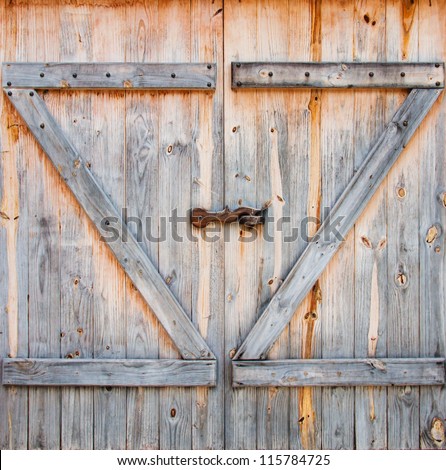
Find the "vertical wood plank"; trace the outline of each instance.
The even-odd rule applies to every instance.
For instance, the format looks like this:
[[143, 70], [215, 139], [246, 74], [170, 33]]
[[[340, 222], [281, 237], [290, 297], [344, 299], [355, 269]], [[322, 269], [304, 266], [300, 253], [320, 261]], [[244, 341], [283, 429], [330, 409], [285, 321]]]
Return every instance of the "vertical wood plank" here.
[[[386, 191], [385, 182], [379, 189], [355, 226], [355, 357], [387, 357], [386, 321], [387, 299], [387, 258]], [[387, 389], [382, 387], [356, 387], [355, 392], [355, 429], [356, 449], [385, 449], [387, 445]], [[385, 0], [374, 1], [360, 0], [355, 2], [354, 33], [353, 42], [354, 52], [353, 61], [385, 62]], [[355, 161], [355, 169], [359, 167], [376, 138], [384, 130], [385, 118], [385, 91], [359, 90], [354, 92], [355, 122], [354, 135]]]
[[[256, 320], [258, 304], [257, 292], [262, 262], [258, 257], [258, 246], [262, 241], [252, 239], [260, 233], [244, 229], [237, 224], [225, 226], [225, 347], [224, 355], [225, 365], [225, 449], [256, 449], [256, 389], [237, 390], [232, 388], [231, 365], [232, 358]], [[224, 132], [225, 204], [234, 209], [240, 205], [256, 206], [255, 188], [258, 182], [256, 173], [257, 133], [256, 90], [231, 91], [230, 61], [247, 61], [257, 54], [257, 0], [242, 2], [231, 0], [224, 3], [224, 40], [225, 56], [224, 101], [225, 117]], [[253, 265], [253, 260], [257, 260], [258, 265]]]
[[[417, 357], [419, 353], [419, 260], [418, 219], [419, 183], [418, 179], [420, 163], [418, 132], [411, 140], [404, 153], [389, 173], [387, 193], [388, 241], [387, 249], [388, 259], [388, 269], [387, 352], [389, 357]], [[400, 2], [392, 0], [387, 0], [386, 11], [386, 36], [387, 46], [386, 57], [387, 61], [418, 61], [418, 0]], [[419, 387], [395, 387], [388, 390], [388, 449], [413, 449], [419, 447]], [[389, 95], [387, 103], [387, 120], [407, 93], [396, 92]]]
[[[191, 182], [192, 137], [190, 109], [191, 103], [190, 92], [159, 92], [159, 193], [160, 217], [167, 221], [166, 240], [159, 245], [159, 268], [162, 275], [187, 313], [191, 314], [191, 286], [192, 244], [188, 237], [189, 226], [185, 219], [176, 223], [171, 223], [170, 218], [181, 217], [186, 218], [191, 205]], [[186, 62], [190, 60], [190, 2], [185, 0], [177, 1], [170, 0], [161, 4], [158, 19], [159, 29], [158, 40], [160, 62]], [[160, 390], [160, 448], [165, 449], [190, 449], [192, 444], [191, 419], [191, 390], [184, 388], [168, 389]], [[178, 355], [170, 340], [164, 333], [160, 335], [160, 358], [176, 358]], [[182, 238], [182, 242], [177, 241]]]
[[[420, 164], [419, 183], [419, 210], [420, 215], [419, 228], [420, 264], [420, 356], [435, 357], [445, 353], [446, 324], [445, 317], [445, 299], [446, 267], [445, 248], [446, 212], [446, 167], [444, 159], [446, 152], [446, 142], [444, 128], [446, 116], [444, 95], [434, 107], [420, 129], [419, 152], [423, 157]], [[420, 424], [421, 448], [426, 449], [446, 448], [446, 387], [420, 387]], [[430, 2], [424, 1], [419, 2], [419, 60], [442, 61], [445, 55], [445, 41], [439, 40], [446, 28], [445, 18], [443, 14], [444, 3], [436, 0]]]
[[[130, 92], [126, 98], [126, 195], [127, 221], [131, 231], [138, 239], [154, 265], [158, 266], [158, 248], [156, 239], [159, 235], [159, 199], [158, 124], [158, 96], [156, 92]], [[159, 449], [159, 390], [139, 387], [127, 389], [127, 449]], [[127, 358], [158, 358], [159, 323], [130, 281], [127, 278], [126, 289], [127, 337]], [[126, 9], [128, 36], [126, 59], [131, 62], [158, 62], [157, 47], [158, 1], [142, 1], [128, 5]]]
[[[29, 137], [20, 132], [20, 118], [4, 97], [3, 92], [0, 98], [1, 122], [0, 145], [0, 245], [3, 251], [0, 263], [0, 310], [2, 314], [0, 320], [0, 352], [3, 357], [26, 357], [28, 353], [28, 246], [27, 201], [26, 185], [27, 169], [26, 147]], [[5, 388], [0, 386], [0, 421], [5, 424], [0, 428], [0, 449], [26, 449], [28, 444], [28, 390], [20, 387]], [[17, 7], [1, 2], [0, 7], [1, 41], [0, 60], [14, 60], [27, 52], [25, 47], [21, 46], [19, 40]]]
[[[193, 125], [192, 178], [191, 206], [219, 210], [223, 207], [224, 190], [223, 167], [223, 2], [219, 0], [191, 0], [191, 61], [217, 63], [217, 85], [214, 93], [191, 93], [191, 109]], [[212, 233], [216, 229], [204, 230], [193, 229], [193, 234], [197, 239], [192, 248], [193, 267], [192, 278], [192, 307], [193, 319], [213, 353], [220, 359], [223, 355], [224, 337], [222, 333], [224, 329], [224, 252], [223, 231]], [[224, 447], [224, 367], [219, 362], [216, 388], [198, 388], [192, 391], [192, 448], [197, 449], [220, 449]], [[219, 236], [218, 241], [211, 241], [215, 234]]]
[[[322, 304], [322, 353], [324, 358], [353, 357], [354, 347], [354, 234], [352, 230], [341, 249], [328, 266], [321, 278]], [[321, 141], [322, 163], [322, 199], [324, 208], [331, 208], [353, 175], [353, 119], [354, 97], [351, 91], [342, 91], [324, 93], [321, 115], [322, 134]], [[322, 390], [322, 447], [334, 449], [354, 448], [354, 388], [338, 387], [327, 387]], [[330, 61], [351, 60], [353, 53], [353, 16], [354, 10], [352, 2], [344, 0], [335, 3], [326, 1], [322, 3], [322, 60]]]
[[[60, 235], [59, 231], [60, 217], [59, 195], [61, 190], [61, 182], [56, 172], [47, 158], [34, 141], [27, 147], [29, 162], [29, 178], [27, 186], [28, 200], [29, 254], [29, 356], [34, 357], [60, 357], [60, 280], [59, 273]], [[32, 4], [21, 10], [20, 16], [22, 40], [26, 43], [27, 54], [23, 59], [27, 61], [59, 61], [59, 6], [55, 5], [50, 9], [40, 4]], [[55, 388], [38, 388], [30, 387], [29, 392], [29, 426], [28, 445], [30, 449], [60, 449], [60, 404], [61, 392]], [[50, 93], [44, 96], [49, 108], [57, 108], [60, 103], [59, 96]]]
[[[288, 263], [287, 272], [303, 251], [309, 237], [313, 236], [318, 228], [321, 215], [321, 153], [320, 142], [321, 120], [321, 100], [322, 94], [320, 90], [299, 90], [290, 97], [288, 103], [288, 146], [289, 150], [288, 167], [284, 172], [289, 177], [288, 213], [286, 214], [290, 219], [290, 231], [285, 233], [293, 241], [285, 243], [284, 252]], [[321, 3], [317, 0], [301, 0], [289, 2], [289, 61], [321, 61]], [[320, 388], [303, 387], [290, 390], [290, 449], [321, 449], [321, 402], [322, 392]], [[290, 358], [310, 358], [321, 357], [320, 303], [322, 299], [319, 280], [299, 307], [290, 323]]]
[[[119, 210], [123, 207], [125, 190], [125, 113], [124, 92], [107, 92], [92, 93], [91, 104], [94, 131], [91, 152], [91, 170]], [[94, 295], [94, 358], [126, 358], [125, 275], [105, 243], [97, 240], [93, 247]], [[126, 445], [126, 389], [117, 387], [95, 388], [94, 395], [94, 449], [123, 449]], [[92, 45], [94, 61], [125, 61], [125, 6], [120, 2], [112, 2], [108, 5], [96, 5], [92, 10]]]
[[[62, 184], [60, 198], [60, 273], [61, 295], [61, 356], [67, 358], [91, 358], [93, 354], [93, 302], [92, 245], [97, 236], [77, 202], [66, 186]], [[66, 449], [93, 449], [93, 388], [74, 388], [68, 387], [61, 390], [61, 448]], [[90, 151], [92, 143], [91, 114], [91, 94], [87, 92], [71, 92], [61, 93], [61, 102], [54, 115], [81, 154], [90, 158]], [[61, 26], [60, 37], [60, 60], [65, 61], [91, 61], [91, 36], [90, 7], [63, 5], [60, 11]]]
[[[284, 174], [284, 164], [290, 156], [287, 153], [287, 116], [286, 103], [292, 93], [281, 90], [258, 90], [257, 95], [257, 126], [256, 191], [257, 207], [269, 204], [267, 224], [263, 228], [259, 242], [258, 258], [262, 266], [259, 277], [257, 311], [262, 310], [277, 290], [287, 273], [284, 268], [283, 243], [281, 229], [285, 207], [289, 200], [289, 189]], [[289, 390], [283, 388], [271, 387], [257, 390], [257, 449], [289, 449], [288, 409], [289, 403]], [[257, 53], [255, 60], [283, 61], [287, 59], [288, 51], [288, 2], [279, 2], [267, 0], [257, 0]], [[288, 357], [289, 335], [288, 326], [278, 339], [268, 355], [270, 359]]]

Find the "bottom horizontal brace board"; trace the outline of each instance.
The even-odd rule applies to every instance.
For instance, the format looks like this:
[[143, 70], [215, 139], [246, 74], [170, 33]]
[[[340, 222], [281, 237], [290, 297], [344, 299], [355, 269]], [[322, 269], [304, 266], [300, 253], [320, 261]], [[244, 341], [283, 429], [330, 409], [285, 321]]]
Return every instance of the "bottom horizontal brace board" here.
[[440, 385], [445, 383], [445, 363], [444, 358], [391, 358], [373, 359], [330, 359], [251, 361], [233, 361], [233, 387], [265, 387], [336, 386], [371, 386]]
[[185, 387], [206, 386], [211, 387], [216, 385], [216, 360], [176, 360], [164, 359], [144, 360], [138, 359], [116, 360], [84, 359], [2, 359], [2, 385], [32, 386], [111, 386], [134, 387], [173, 387], [178, 386]]

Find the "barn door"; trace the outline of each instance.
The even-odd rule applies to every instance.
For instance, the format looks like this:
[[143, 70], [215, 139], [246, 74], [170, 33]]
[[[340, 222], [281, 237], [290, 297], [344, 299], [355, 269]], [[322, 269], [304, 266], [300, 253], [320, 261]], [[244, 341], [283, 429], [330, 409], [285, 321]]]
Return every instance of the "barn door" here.
[[[4, 194], [1, 210], [8, 257], [0, 267], [8, 276], [3, 342], [1, 417], [10, 423], [1, 436], [3, 447], [58, 448], [399, 448], [444, 447], [444, 341], [437, 338], [441, 325], [441, 302], [427, 282], [429, 267], [441, 265], [443, 231], [437, 207], [445, 208], [440, 172], [435, 174], [435, 188], [425, 197], [416, 168], [431, 179], [443, 137], [441, 133], [415, 134], [424, 118], [440, 111], [437, 100], [445, 84], [441, 52], [420, 41], [419, 54], [408, 48], [407, 17], [422, 18], [417, 28], [428, 32], [432, 14], [415, 13], [409, 5], [398, 11], [390, 0], [374, 7], [358, 2], [277, 1], [259, 0], [217, 2], [146, 2], [77, 6], [32, 4], [26, 14], [15, 4], [0, 6], [5, 28], [2, 76], [6, 137], [2, 143]], [[404, 35], [386, 29], [385, 20], [404, 23]], [[435, 205], [422, 221], [421, 207]], [[44, 30], [44, 48], [36, 40]], [[421, 309], [422, 297], [430, 307]]]
[[[444, 430], [445, 398], [440, 383], [444, 383], [444, 341], [428, 325], [434, 303], [442, 301], [427, 282], [427, 267], [420, 264], [435, 256], [444, 182], [438, 181], [427, 193], [415, 172], [429, 173], [425, 155], [439, 162], [431, 152], [430, 139], [437, 141], [425, 126], [409, 143], [408, 139], [432, 105], [438, 113], [440, 105], [434, 103], [443, 85], [443, 49], [428, 39], [427, 25], [435, 29], [425, 5], [396, 2], [279, 2], [261, 1], [225, 2], [225, 58], [227, 62], [225, 72], [225, 185], [226, 205], [268, 206], [269, 224], [260, 227], [255, 241], [249, 229], [241, 227], [225, 248], [226, 348], [232, 359], [232, 391], [225, 422], [228, 447], [288, 448], [393, 448], [444, 447]], [[408, 62], [417, 62], [414, 71], [425, 61], [432, 61], [429, 72], [415, 73], [424, 83], [410, 84]], [[441, 332], [445, 330], [440, 315], [435, 322]], [[431, 298], [429, 307], [420, 304], [420, 298]], [[420, 223], [424, 207], [428, 207], [429, 216]], [[427, 336], [438, 346], [436, 353], [428, 343]], [[392, 87], [418, 90], [385, 90]]]

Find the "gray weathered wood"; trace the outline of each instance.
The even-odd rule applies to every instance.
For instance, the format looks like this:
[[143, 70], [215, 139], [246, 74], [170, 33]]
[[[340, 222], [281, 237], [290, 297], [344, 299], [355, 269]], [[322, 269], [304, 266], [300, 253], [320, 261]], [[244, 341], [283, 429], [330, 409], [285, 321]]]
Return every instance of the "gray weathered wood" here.
[[310, 243], [237, 352], [235, 359], [263, 359], [273, 343], [290, 320], [296, 308], [324, 270], [330, 260], [342, 244], [349, 231], [427, 113], [440, 94], [440, 90], [413, 90], [403, 104], [373, 147], [322, 225]]
[[106, 242], [114, 234], [113, 240], [108, 245], [127, 274], [154, 311], [163, 326], [185, 359], [213, 358], [213, 354], [197, 331], [188, 317], [138, 243], [136, 239], [129, 231], [115, 207], [98, 183], [82, 158], [55, 121], [42, 99], [31, 90], [12, 90], [10, 99], [26, 123], [102, 236]]
[[[387, 178], [387, 274], [388, 296], [386, 304], [387, 356], [394, 357], [415, 357], [420, 355], [420, 311], [426, 306], [420, 305], [420, 246], [423, 242], [419, 239], [420, 213], [419, 192], [426, 182], [421, 182], [419, 173], [421, 161], [426, 158], [426, 153], [420, 152], [419, 143], [420, 130], [410, 143], [404, 156], [397, 162]], [[388, 436], [387, 445], [388, 449], [418, 449], [420, 445], [420, 392], [418, 387], [407, 386], [388, 389], [387, 398], [387, 432]], [[386, 57], [390, 60], [419, 60], [418, 48], [419, 38], [418, 30], [420, 2], [401, 2], [397, 0], [386, 0]], [[398, 91], [388, 95], [386, 102], [386, 120], [390, 117], [391, 110], [396, 109], [404, 98], [405, 93]], [[434, 116], [433, 111], [428, 118]], [[429, 158], [435, 158], [432, 153]], [[440, 355], [437, 350], [434, 355]]]
[[102, 386], [137, 387], [173, 387], [216, 386], [216, 362], [212, 360], [178, 360], [160, 359], [150, 360], [128, 359], [13, 359], [5, 358], [3, 362], [2, 381], [3, 385], [37, 386]]
[[2, 82], [4, 87], [11, 83], [10, 87], [19, 88], [50, 89], [123, 89], [127, 90], [136, 89], [186, 89], [211, 90], [215, 88], [216, 65], [203, 63], [63, 63], [5, 63], [2, 69], [3, 75]]
[[325, 359], [301, 360], [238, 361], [233, 361], [233, 386], [238, 387], [257, 387], [270, 386], [274, 387], [331, 386], [355, 386], [432, 385], [441, 385], [445, 383], [444, 358], [386, 359], [371, 359]]
[[275, 62], [232, 62], [232, 88], [407, 88], [444, 88], [444, 63], [354, 63], [350, 62], [332, 63], [310, 63], [301, 62], [297, 63]]
[[[444, 316], [446, 312], [446, 257], [445, 242], [446, 220], [446, 135], [444, 127], [446, 116], [445, 99], [442, 104], [438, 100], [432, 111], [432, 115], [421, 125], [418, 151], [422, 156], [418, 178], [420, 182], [419, 201], [420, 211], [418, 225], [419, 230], [420, 278], [420, 354], [424, 356], [446, 355], [446, 324]], [[420, 423], [421, 449], [446, 449], [446, 387], [421, 387], [420, 392]], [[436, 1], [428, 8], [420, 8], [419, 13], [419, 58], [430, 60], [446, 56], [446, 41], [436, 41], [437, 35], [445, 31], [444, 3]]]
[[[61, 357], [81, 358], [90, 358], [94, 356], [94, 337], [95, 313], [94, 309], [95, 289], [94, 261], [99, 261], [97, 256], [93, 256], [93, 245], [97, 237], [93, 227], [72, 194], [68, 191], [62, 190], [58, 196], [60, 219], [60, 252], [59, 270], [61, 290]], [[78, 387], [66, 387], [61, 390], [61, 449], [93, 449], [94, 425], [94, 388]], [[93, 94], [67, 90], [60, 93], [59, 104], [56, 109], [51, 108], [56, 120], [75, 143], [77, 149], [90, 162], [92, 155], [98, 155], [94, 151], [93, 140], [95, 135], [90, 117]], [[60, 54], [63, 61], [91, 59], [91, 43], [86, 40], [83, 44], [77, 39], [90, 37], [92, 28], [90, 7], [86, 6], [83, 10], [68, 11], [62, 8], [60, 12]]]
[[[387, 274], [387, 252], [386, 185], [382, 184], [355, 225], [354, 268], [354, 353], [355, 357], [387, 357], [386, 319], [388, 291]], [[355, 448], [360, 449], [385, 449], [387, 445], [387, 387], [356, 387], [354, 408], [355, 418]], [[356, 150], [354, 165], [355, 169], [359, 168], [370, 146], [383, 130], [386, 122], [385, 111], [386, 98], [389, 94], [387, 90], [378, 89], [355, 92], [353, 145]], [[355, 52], [354, 60], [362, 61], [385, 61], [386, 28], [385, 13], [385, 0], [364, 0], [359, 8], [355, 8], [354, 34]], [[374, 27], [365, 27], [364, 15], [373, 13]], [[426, 353], [427, 358], [434, 356]]]

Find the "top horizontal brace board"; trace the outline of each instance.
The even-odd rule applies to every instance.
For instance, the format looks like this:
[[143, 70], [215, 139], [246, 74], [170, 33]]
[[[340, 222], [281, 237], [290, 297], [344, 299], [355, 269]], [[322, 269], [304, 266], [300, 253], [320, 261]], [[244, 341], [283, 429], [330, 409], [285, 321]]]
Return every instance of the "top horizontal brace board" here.
[[232, 62], [232, 88], [410, 88], [444, 88], [444, 63], [314, 63], [246, 62]]
[[214, 90], [216, 83], [216, 65], [212, 63], [75, 63], [4, 63], [2, 69], [2, 84], [4, 88], [63, 89], [123, 89], [127, 90], [136, 89], [149, 89]]

